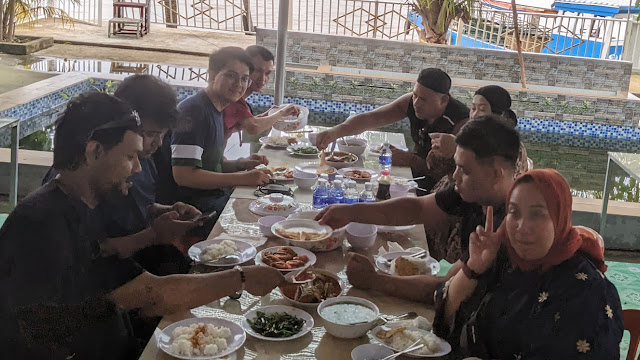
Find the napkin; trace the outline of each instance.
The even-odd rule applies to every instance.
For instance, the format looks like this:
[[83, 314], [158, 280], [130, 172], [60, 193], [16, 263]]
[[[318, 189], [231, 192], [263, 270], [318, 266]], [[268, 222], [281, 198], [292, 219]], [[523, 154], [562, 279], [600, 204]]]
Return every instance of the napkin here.
[[[412, 247], [405, 249], [397, 243], [395, 242], [387, 242], [388, 248], [388, 250], [383, 247], [385, 246], [381, 246], [378, 250], [378, 254], [373, 256], [376, 257], [376, 258], [387, 253], [392, 252], [406, 251], [414, 253], [425, 250], [419, 247]], [[428, 255], [428, 250], [427, 253]]]
[[432, 330], [432, 323], [427, 319], [421, 316], [415, 318], [410, 320], [403, 320], [395, 321], [387, 323], [387, 326], [395, 328], [396, 327], [404, 326], [405, 327], [415, 327], [423, 330], [430, 331]]

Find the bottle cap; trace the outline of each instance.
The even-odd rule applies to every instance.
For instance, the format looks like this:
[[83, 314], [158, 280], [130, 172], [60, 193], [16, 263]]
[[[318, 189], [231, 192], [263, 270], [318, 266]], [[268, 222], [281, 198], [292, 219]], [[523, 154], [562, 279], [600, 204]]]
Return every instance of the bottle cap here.
[[340, 187], [342, 185], [342, 181], [340, 180], [335, 179], [333, 183], [334, 183], [334, 186], [336, 186]]
[[327, 179], [321, 178], [318, 180], [318, 184], [321, 186], [326, 185], [327, 181]]

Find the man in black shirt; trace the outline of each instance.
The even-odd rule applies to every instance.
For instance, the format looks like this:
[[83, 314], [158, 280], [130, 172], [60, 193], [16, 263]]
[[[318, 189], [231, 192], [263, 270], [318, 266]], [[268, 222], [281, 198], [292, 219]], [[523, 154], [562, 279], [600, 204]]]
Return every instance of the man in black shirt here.
[[[514, 180], [515, 165], [519, 152], [519, 136], [517, 132], [492, 116], [485, 116], [464, 125], [456, 137], [457, 148], [454, 157], [456, 168], [453, 177], [456, 185], [433, 194], [418, 198], [401, 198], [370, 204], [332, 205], [323, 210], [316, 218], [320, 223], [327, 224], [334, 228], [339, 228], [351, 222], [368, 223], [382, 225], [397, 225], [424, 224], [426, 228], [436, 231], [448, 229], [450, 215], [462, 217], [462, 258], [452, 268], [447, 277], [455, 274], [467, 257], [469, 236], [477, 226], [485, 224], [485, 211], [488, 206], [494, 207], [494, 224], [496, 229], [501, 223], [505, 215], [504, 206], [508, 192]], [[376, 274], [375, 270], [366, 258], [353, 256], [346, 268], [350, 283], [357, 287], [374, 288], [398, 296], [420, 301], [433, 302], [433, 290], [446, 278], [437, 278], [429, 275], [408, 277], [395, 277], [390, 281], [384, 281], [389, 275]]]
[[410, 123], [411, 135], [415, 145], [413, 151], [408, 151], [392, 148], [392, 164], [398, 166], [408, 166], [412, 168], [414, 177], [426, 176], [417, 181], [420, 187], [428, 191], [436, 184], [439, 178], [432, 177], [426, 162], [427, 155], [431, 149], [430, 133], [443, 133], [456, 134], [469, 117], [469, 108], [449, 94], [451, 83], [450, 77], [442, 70], [435, 68], [427, 68], [420, 72], [412, 93], [405, 94], [391, 103], [380, 107], [372, 111], [356, 115], [342, 123], [317, 135], [317, 147], [323, 149], [337, 139], [345, 136], [359, 134], [365, 131], [391, 124], [408, 118]]
[[[104, 231], [103, 220], [96, 207], [116, 189], [126, 194], [131, 184], [126, 180], [140, 170], [138, 155], [142, 148], [142, 139], [138, 134], [140, 122], [138, 115], [118, 99], [102, 93], [82, 94], [70, 102], [56, 126], [54, 158], [54, 166], [59, 172], [59, 176], [20, 202], [0, 230], [0, 347], [6, 359], [126, 359], [132, 356], [132, 338], [128, 324], [127, 312], [135, 309], [143, 316], [157, 316], [194, 308], [246, 288], [250, 292], [262, 296], [285, 280], [276, 269], [250, 266], [206, 275], [174, 275], [159, 277], [147, 273], [129, 257], [138, 250], [150, 245], [167, 243], [172, 240], [161, 227], [153, 229], [156, 235], [136, 242], [113, 238], [107, 239]], [[162, 215], [167, 221], [162, 223], [180, 222], [178, 212], [171, 211]]]

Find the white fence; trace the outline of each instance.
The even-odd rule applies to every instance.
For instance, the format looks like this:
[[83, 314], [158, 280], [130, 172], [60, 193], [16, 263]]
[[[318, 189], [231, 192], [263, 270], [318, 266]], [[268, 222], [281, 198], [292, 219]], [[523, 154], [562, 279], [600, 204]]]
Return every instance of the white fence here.
[[[289, 29], [296, 31], [409, 41], [419, 41], [417, 26], [421, 20], [412, 10], [411, 0], [290, 0], [289, 11]], [[596, 17], [530, 13], [520, 12], [517, 17], [524, 51], [595, 58], [621, 59], [628, 20]], [[137, 0], [149, 3], [150, 22], [177, 26], [238, 32], [252, 32], [256, 27], [277, 29], [279, 0]], [[511, 12], [477, 7], [473, 13], [473, 19], [467, 24], [452, 22], [449, 43], [464, 46], [507, 49], [514, 48], [513, 16]], [[78, 6], [67, 0], [53, 0], [77, 21], [100, 25], [101, 20], [110, 18], [112, 0], [80, 0]]]

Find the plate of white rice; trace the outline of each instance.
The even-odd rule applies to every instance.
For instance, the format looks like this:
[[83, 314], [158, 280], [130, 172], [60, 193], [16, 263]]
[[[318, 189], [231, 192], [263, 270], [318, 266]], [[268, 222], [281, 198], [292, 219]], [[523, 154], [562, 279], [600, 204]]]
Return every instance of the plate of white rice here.
[[174, 357], [187, 360], [216, 358], [229, 355], [233, 353], [243, 345], [246, 339], [246, 335], [242, 327], [230, 321], [218, 318], [189, 318], [172, 324], [168, 326], [160, 332], [156, 334], [158, 346], [164, 352]]
[[[189, 257], [197, 263], [201, 263], [210, 266], [232, 266], [244, 263], [254, 258], [257, 252], [256, 248], [250, 244], [242, 241], [227, 239], [210, 239], [195, 244], [189, 248], [188, 253]], [[237, 257], [223, 258], [227, 255], [234, 255]]]
[[390, 330], [394, 328], [387, 325], [382, 325], [374, 328], [371, 332], [372, 337], [384, 346], [398, 352], [406, 349], [419, 339], [422, 341], [417, 344], [423, 344], [426, 346], [406, 354], [406, 356], [422, 358], [443, 356], [451, 352], [451, 345], [446, 341], [438, 337], [430, 331], [423, 330], [419, 328], [410, 326], [401, 331], [396, 332], [389, 338], [381, 339], [376, 336], [380, 330]]

